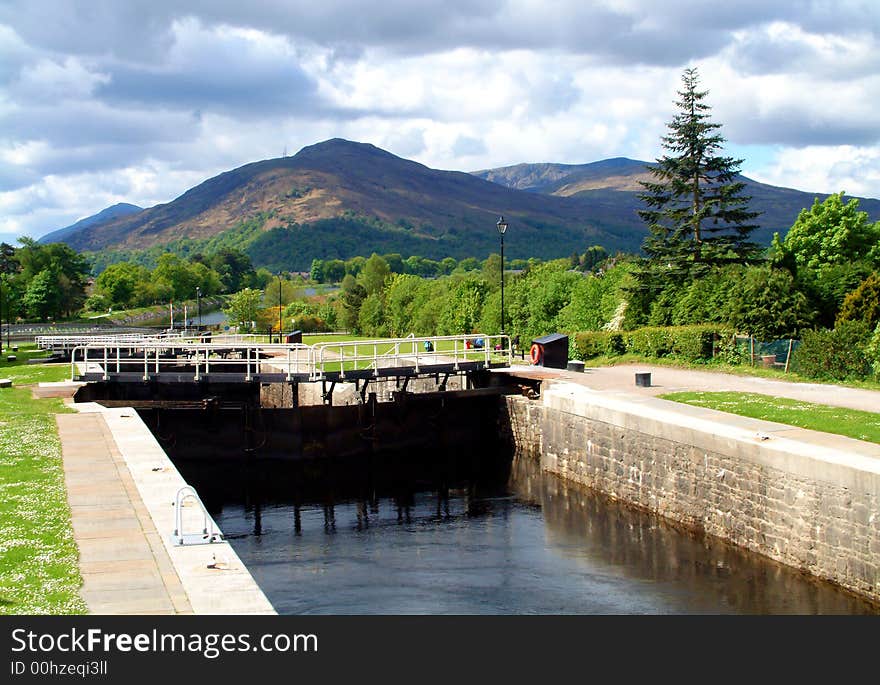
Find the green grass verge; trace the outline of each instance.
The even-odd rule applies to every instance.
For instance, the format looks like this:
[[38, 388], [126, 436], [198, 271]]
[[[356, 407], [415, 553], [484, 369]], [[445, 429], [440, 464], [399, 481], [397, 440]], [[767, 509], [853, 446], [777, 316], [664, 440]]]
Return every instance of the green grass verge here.
[[660, 395], [661, 398], [691, 405], [705, 407], [730, 413], [840, 435], [880, 444], [880, 413], [869, 412], [817, 404], [759, 394], [734, 392], [680, 392]]
[[70, 379], [70, 364], [28, 364], [26, 360], [46, 357], [46, 351], [37, 349], [33, 344], [19, 345], [19, 350], [13, 353], [17, 359], [13, 362], [7, 361], [8, 355], [5, 348], [0, 361], [0, 378], [7, 378], [12, 380], [14, 386], [39, 383], [40, 382], [55, 382]]
[[[58, 399], [33, 400], [29, 387], [0, 389], [0, 614], [74, 614], [87, 612], [78, 592], [82, 583], [78, 566], [78, 551], [73, 538], [61, 459], [61, 450], [54, 414], [68, 411]], [[57, 367], [11, 365], [4, 363], [0, 376], [13, 377], [14, 383], [56, 380]]]

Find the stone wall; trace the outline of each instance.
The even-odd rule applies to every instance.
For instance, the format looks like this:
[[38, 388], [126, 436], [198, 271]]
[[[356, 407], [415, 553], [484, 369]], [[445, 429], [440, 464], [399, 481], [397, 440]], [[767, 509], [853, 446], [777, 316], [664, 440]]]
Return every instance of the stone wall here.
[[542, 469], [635, 506], [640, 507], [839, 584], [880, 602], [880, 461], [859, 454], [788, 439], [755, 429], [775, 425], [740, 418], [728, 425], [718, 413], [641, 397], [628, 399], [596, 392], [562, 382], [546, 388], [540, 400], [506, 397], [511, 436], [517, 447], [540, 458]]

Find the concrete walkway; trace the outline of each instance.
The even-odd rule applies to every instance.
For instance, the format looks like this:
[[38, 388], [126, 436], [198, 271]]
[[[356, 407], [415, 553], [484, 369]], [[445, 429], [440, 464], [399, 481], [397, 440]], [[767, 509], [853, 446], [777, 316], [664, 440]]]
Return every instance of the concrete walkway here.
[[79, 549], [83, 585], [80, 593], [91, 614], [193, 614], [185, 591], [117, 447], [101, 414], [60, 414], [56, 416], [61, 443], [65, 477], [75, 540]]
[[[92, 614], [275, 614], [275, 610], [227, 541], [212, 544], [179, 546], [172, 544], [169, 534], [175, 526], [174, 502], [176, 494], [186, 483], [140, 418], [132, 409], [106, 409], [94, 403], [67, 403], [80, 413], [56, 415], [74, 536], [80, 555], [80, 571], [84, 581], [80, 594]], [[183, 512], [184, 530], [196, 533], [204, 522], [199, 508], [189, 499]], [[64, 389], [51, 384], [41, 390], [51, 396], [64, 395]], [[76, 388], [66, 388], [69, 396]]]
[[[716, 392], [721, 391], [749, 392], [815, 403], [880, 413], [880, 391], [864, 390], [829, 384], [788, 382], [756, 377], [642, 364], [628, 364], [617, 366], [586, 368], [584, 373], [519, 365], [513, 367], [514, 373], [532, 376], [554, 378], [580, 384], [601, 391], [623, 391], [634, 394], [654, 396], [673, 392], [692, 391]], [[643, 388], [635, 385], [634, 373], [651, 372], [652, 387]]]

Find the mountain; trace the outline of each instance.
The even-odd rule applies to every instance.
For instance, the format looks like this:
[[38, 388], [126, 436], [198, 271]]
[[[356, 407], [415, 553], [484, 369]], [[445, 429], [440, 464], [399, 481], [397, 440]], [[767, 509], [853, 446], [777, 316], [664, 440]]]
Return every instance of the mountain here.
[[[504, 241], [508, 258], [562, 257], [599, 243], [612, 252], [617, 250], [638, 251], [646, 231], [637, 214], [639, 181], [647, 177], [646, 163], [620, 157], [584, 165], [528, 164], [469, 173], [431, 169], [368, 144], [334, 139], [303, 148], [296, 155], [251, 163], [208, 179], [167, 204], [101, 219], [103, 213], [46, 236], [43, 241], [60, 240], [79, 250], [110, 251], [146, 249], [211, 250], [220, 246], [245, 248], [256, 265], [277, 269], [308, 269], [313, 258], [338, 258], [394, 252], [431, 258], [481, 256], [498, 251], [499, 239], [494, 224], [502, 213], [511, 225]], [[811, 205], [815, 195], [761, 184], [742, 177], [754, 199], [753, 208], [764, 212], [756, 238], [767, 245], [774, 231], [786, 232], [802, 209]], [[880, 201], [862, 199], [862, 206], [874, 219], [880, 217]]]
[[[644, 207], [637, 196], [643, 191], [640, 181], [651, 180], [650, 163], [626, 158], [614, 158], [581, 165], [570, 165], [546, 163], [522, 164], [473, 172], [476, 176], [511, 187], [531, 192], [578, 199], [595, 208], [603, 208], [606, 212], [617, 211], [621, 222], [637, 216], [636, 211]], [[751, 197], [751, 209], [762, 212], [757, 221], [761, 227], [754, 232], [754, 240], [768, 246], [775, 231], [783, 236], [795, 221], [800, 211], [811, 206], [816, 198], [822, 201], [828, 197], [828, 193], [809, 193], [762, 183], [741, 175], [737, 179], [745, 183], [744, 193]], [[866, 211], [873, 222], [880, 219], [880, 199], [858, 198], [860, 210]]]
[[434, 258], [480, 256], [498, 249], [499, 239], [494, 225], [502, 213], [512, 225], [506, 244], [510, 257], [556, 257], [600, 242], [612, 249], [637, 249], [642, 235], [612, 216], [590, 211], [579, 199], [537, 194], [504, 187], [463, 172], [434, 170], [367, 144], [335, 139], [304, 148], [294, 156], [256, 162], [221, 174], [194, 187], [170, 203], [86, 227], [64, 236], [64, 242], [79, 250], [142, 249], [183, 239], [206, 240], [258, 218], [263, 232], [247, 246], [256, 263], [283, 268], [308, 268], [313, 257], [328, 258], [392, 251]]
[[66, 238], [74, 238], [77, 233], [82, 230], [94, 225], [103, 223], [143, 211], [143, 208], [127, 203], [119, 203], [107, 208], [96, 214], [82, 219], [71, 225], [51, 232], [41, 237], [38, 242], [43, 244], [55, 242], [66, 242]]

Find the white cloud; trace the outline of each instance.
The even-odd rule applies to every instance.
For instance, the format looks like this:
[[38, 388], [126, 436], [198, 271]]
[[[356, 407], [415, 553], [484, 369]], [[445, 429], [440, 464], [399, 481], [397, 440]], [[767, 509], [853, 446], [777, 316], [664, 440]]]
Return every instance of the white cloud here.
[[169, 201], [203, 179], [234, 167], [337, 136], [371, 143], [434, 167], [469, 170], [529, 161], [580, 163], [613, 156], [653, 159], [660, 154], [660, 137], [671, 117], [683, 67], [698, 64], [715, 117], [732, 147], [755, 154], [742, 171], [761, 180], [813, 191], [836, 191], [880, 197], [878, 102], [880, 98], [880, 7], [876, 3], [803, 0], [781, 3], [751, 0], [722, 4], [693, 0], [607, 0], [590, 4], [572, 0], [553, 5], [535, 0], [388, 0], [381, 4], [342, 0], [242, 3], [238, 0], [5, 0], [0, 9], [0, 228], [38, 235], [122, 200], [144, 205]]
[[752, 178], [776, 185], [799, 188], [810, 192], [829, 193], [843, 191], [852, 196], [877, 197], [877, 191], [880, 186], [880, 149], [844, 145], [840, 146], [813, 146], [796, 149], [785, 149], [780, 152], [773, 163], [751, 174]]

